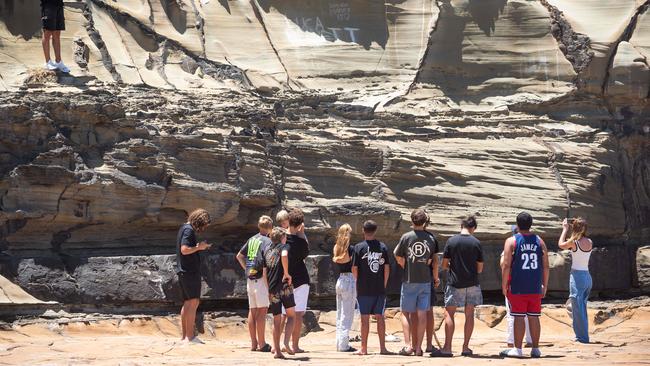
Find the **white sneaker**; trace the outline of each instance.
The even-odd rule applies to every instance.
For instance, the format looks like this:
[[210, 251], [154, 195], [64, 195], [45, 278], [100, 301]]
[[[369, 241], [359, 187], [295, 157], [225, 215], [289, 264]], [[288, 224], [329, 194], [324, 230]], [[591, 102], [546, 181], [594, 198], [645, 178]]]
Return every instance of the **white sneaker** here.
[[55, 64], [58, 69], [59, 70], [64, 73], [69, 73], [70, 69], [61, 61], [62, 62], [55, 63]]
[[53, 71], [57, 69], [58, 67], [56, 63], [50, 60], [49, 59], [47, 63], [45, 63], [44, 68], [47, 70]]
[[523, 351], [520, 349], [514, 348], [512, 348], [501, 351], [499, 355], [502, 357], [504, 357], [523, 358]]
[[531, 358], [540, 358], [541, 356], [541, 352], [539, 348], [532, 348], [531, 352], [530, 354]]
[[189, 343], [194, 344], [204, 344], [204, 342], [197, 337], [194, 337], [193, 339], [189, 341]]

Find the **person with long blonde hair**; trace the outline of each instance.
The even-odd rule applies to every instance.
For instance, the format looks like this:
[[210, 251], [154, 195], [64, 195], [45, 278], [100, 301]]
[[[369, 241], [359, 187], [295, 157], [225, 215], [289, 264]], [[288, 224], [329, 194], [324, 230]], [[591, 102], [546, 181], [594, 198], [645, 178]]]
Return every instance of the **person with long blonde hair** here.
[[336, 324], [336, 341], [337, 351], [344, 352], [353, 352], [357, 350], [349, 345], [349, 333], [353, 323], [356, 294], [356, 285], [355, 280], [352, 274], [352, 264], [353, 248], [350, 244], [352, 229], [349, 224], [344, 224], [339, 227], [335, 245], [333, 249], [333, 261], [338, 267], [340, 274], [336, 284], [337, 317]]
[[[572, 260], [572, 264], [570, 276], [570, 299], [572, 307], [573, 328], [576, 336], [576, 340], [581, 343], [589, 343], [587, 304], [588, 299], [592, 286], [592, 280], [588, 266], [590, 257], [593, 247], [593, 242], [587, 236], [587, 221], [580, 217], [569, 220], [565, 219], [562, 224], [563, 230], [558, 241], [558, 246], [562, 249], [570, 250]], [[570, 238], [566, 239], [569, 228], [571, 232]]]

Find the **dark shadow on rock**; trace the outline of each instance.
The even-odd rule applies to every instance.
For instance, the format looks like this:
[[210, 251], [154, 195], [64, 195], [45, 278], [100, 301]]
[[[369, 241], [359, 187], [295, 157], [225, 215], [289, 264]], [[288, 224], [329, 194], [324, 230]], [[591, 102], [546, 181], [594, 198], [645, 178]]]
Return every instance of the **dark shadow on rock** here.
[[160, 0], [165, 13], [177, 32], [184, 34], [187, 28], [187, 12], [180, 7], [179, 3], [175, 0]]
[[495, 23], [499, 16], [503, 11], [508, 0], [469, 0], [468, 10], [471, 15], [472, 19], [485, 34], [487, 36], [491, 36], [495, 29]]
[[450, 99], [456, 103], [467, 101], [478, 104], [488, 94], [495, 96], [512, 94], [512, 88], [497, 84], [493, 85], [490, 91], [484, 89], [474, 96], [468, 86], [481, 85], [487, 80], [503, 75], [512, 74], [511, 66], [491, 65], [480, 63], [465, 62], [463, 58], [463, 52], [465, 37], [465, 31], [468, 24], [475, 23], [488, 37], [492, 36], [496, 28], [496, 22], [504, 11], [508, 0], [469, 0], [466, 6], [460, 7], [452, 5], [451, 0], [442, 0], [437, 28], [429, 40], [429, 51], [423, 65], [423, 69], [416, 81], [420, 83], [434, 84]]
[[231, 14], [231, 10], [229, 5], [228, 0], [219, 0], [219, 2], [225, 9], [228, 13], [229, 14]]
[[0, 21], [5, 24], [9, 32], [14, 36], [21, 36], [27, 41], [36, 36], [40, 36], [42, 26], [39, 2], [35, 0], [30, 1], [20, 0], [2, 0], [0, 3]]
[[[266, 14], [273, 8], [297, 25], [305, 32], [314, 33], [331, 42], [338, 40], [356, 43], [368, 50], [373, 43], [377, 43], [380, 47], [385, 48], [389, 37], [387, 14], [387, 7], [384, 1], [368, 0], [257, 0], [260, 6]], [[391, 11], [392, 17], [396, 18], [396, 11]], [[396, 4], [401, 0], [391, 2]]]

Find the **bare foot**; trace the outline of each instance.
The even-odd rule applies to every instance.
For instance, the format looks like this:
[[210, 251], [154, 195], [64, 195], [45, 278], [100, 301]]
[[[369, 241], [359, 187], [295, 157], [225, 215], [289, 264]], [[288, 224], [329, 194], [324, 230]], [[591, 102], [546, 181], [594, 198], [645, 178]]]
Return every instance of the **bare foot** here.
[[356, 352], [355, 351], [354, 355], [359, 355], [361, 356], [368, 355], [367, 350], [360, 350]]
[[395, 355], [395, 353], [393, 352], [388, 351], [387, 349], [384, 349], [380, 351], [380, 355]]
[[304, 353], [306, 352], [298, 347], [295, 348], [293, 348], [294, 353]]
[[283, 352], [287, 352], [289, 355], [293, 355], [295, 354], [294, 352], [289, 346], [285, 345], [282, 349], [281, 351]]
[[285, 359], [286, 357], [280, 352], [276, 352], [274, 356], [275, 359]]

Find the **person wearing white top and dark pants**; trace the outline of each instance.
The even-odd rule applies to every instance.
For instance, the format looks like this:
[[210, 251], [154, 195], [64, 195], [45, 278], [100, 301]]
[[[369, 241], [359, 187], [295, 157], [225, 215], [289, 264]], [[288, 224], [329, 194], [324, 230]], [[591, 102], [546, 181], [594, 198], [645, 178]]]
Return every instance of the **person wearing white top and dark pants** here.
[[[579, 217], [570, 221], [566, 219], [562, 222], [563, 230], [558, 242], [558, 246], [562, 249], [567, 249], [571, 251], [572, 263], [570, 278], [570, 297], [572, 308], [573, 328], [578, 342], [585, 343], [589, 343], [587, 304], [588, 299], [592, 286], [592, 280], [589, 270], [588, 265], [593, 246], [592, 241], [586, 236], [587, 226], [587, 221]], [[565, 239], [570, 227], [571, 233], [570, 237]]]

